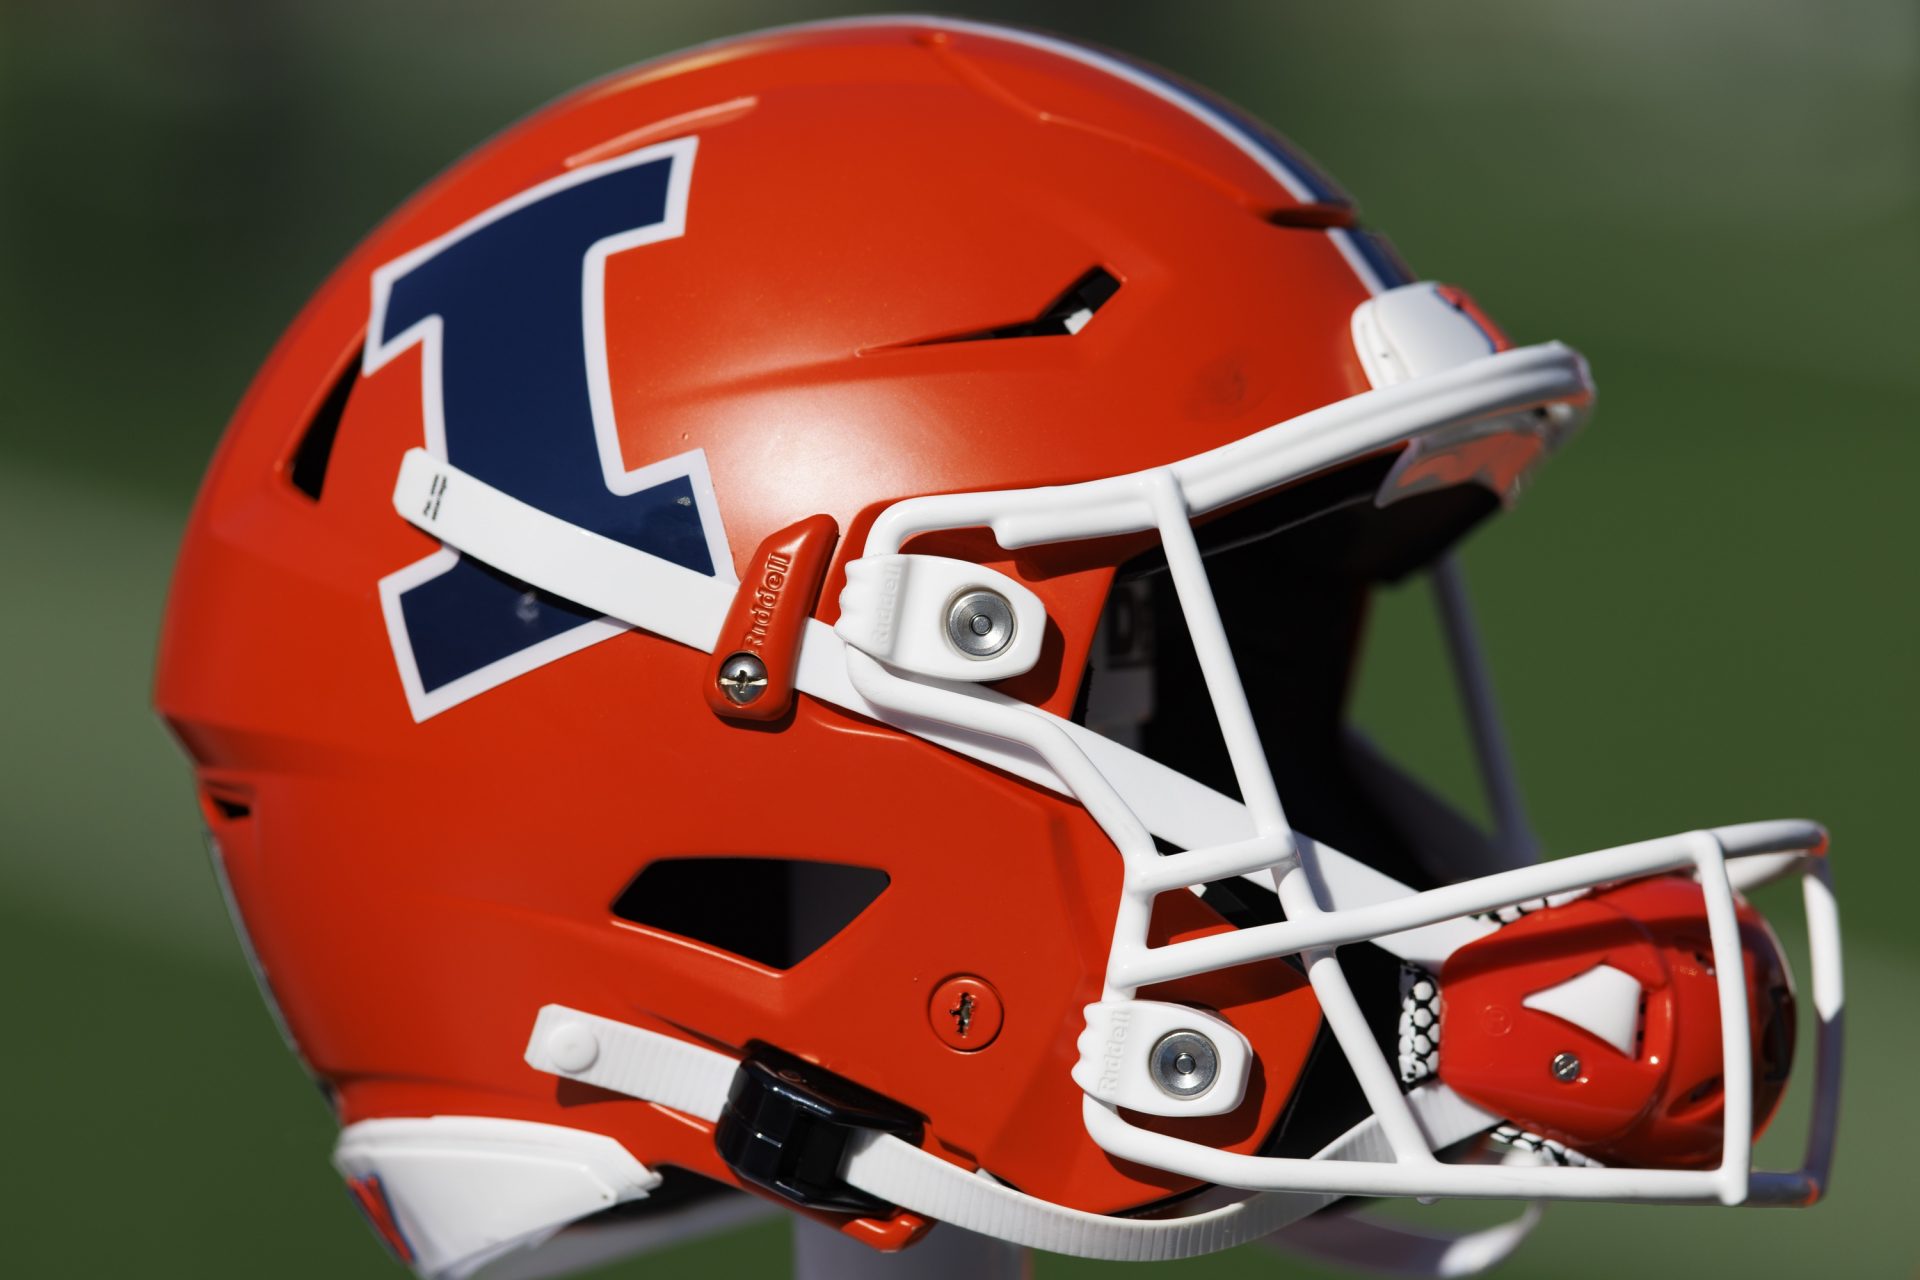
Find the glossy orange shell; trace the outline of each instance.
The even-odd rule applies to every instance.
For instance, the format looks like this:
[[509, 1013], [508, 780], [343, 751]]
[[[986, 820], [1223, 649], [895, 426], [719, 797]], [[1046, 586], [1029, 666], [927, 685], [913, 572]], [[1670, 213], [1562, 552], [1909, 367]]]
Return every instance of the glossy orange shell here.
[[[372, 271], [523, 190], [580, 166], [674, 137], [699, 137], [684, 236], [613, 256], [605, 274], [607, 356], [621, 451], [630, 466], [701, 448], [735, 557], [802, 518], [830, 515], [844, 531], [816, 615], [831, 621], [845, 565], [878, 509], [911, 494], [1069, 482], [1169, 462], [1364, 389], [1347, 326], [1367, 290], [1324, 229], [1340, 209], [1269, 220], [1301, 203], [1215, 128], [1104, 71], [986, 35], [907, 24], [750, 37], [621, 73], [566, 97], [473, 152], [404, 205], [351, 254], [298, 317], [253, 384], [220, 447], [187, 530], [162, 640], [156, 700], [208, 785], [231, 802], [209, 812], [237, 903], [302, 1055], [333, 1091], [342, 1121], [439, 1113], [507, 1116], [605, 1131], [640, 1159], [730, 1180], [701, 1121], [538, 1074], [521, 1057], [537, 1008], [552, 1001], [735, 1050], [756, 1037], [809, 1058], [927, 1115], [930, 1145], [1040, 1196], [1090, 1210], [1122, 1210], [1189, 1189], [1191, 1181], [1113, 1161], [1086, 1137], [1070, 1072], [1083, 1004], [1098, 998], [1120, 882], [1118, 854], [1075, 803], [801, 695], [789, 723], [755, 727], [715, 717], [703, 695], [710, 657], [642, 633], [622, 633], [416, 723], [397, 677], [376, 584], [436, 547], [390, 507], [397, 465], [424, 435], [417, 347], [354, 384], [317, 502], [287, 476], [303, 428], [364, 342]], [[892, 883], [841, 935], [785, 973], [614, 917], [609, 905], [652, 859], [705, 855], [822, 859], [884, 869]], [[1248, 1104], [1191, 1132], [1249, 1152], [1279, 1117], [1318, 1025], [1318, 1007], [1290, 968], [1273, 961], [1211, 976], [1171, 993], [1216, 1007], [1251, 1037], [1260, 1065]], [[956, 534], [938, 544], [979, 555], [1039, 592], [1053, 622], [1041, 666], [1009, 689], [1061, 713], [1070, 708], [1119, 545], [1082, 545], [1010, 555]], [[1082, 334], [1024, 341], [929, 342], [1025, 319], [1095, 265], [1123, 284]], [[1005, 1023], [989, 1049], [955, 1054], [928, 1029], [931, 990], [955, 973], [979, 975], [1001, 995]], [[1164, 900], [1164, 933], [1225, 927], [1185, 893]], [[880, 1244], [900, 1244], [916, 1222], [851, 1226]]]

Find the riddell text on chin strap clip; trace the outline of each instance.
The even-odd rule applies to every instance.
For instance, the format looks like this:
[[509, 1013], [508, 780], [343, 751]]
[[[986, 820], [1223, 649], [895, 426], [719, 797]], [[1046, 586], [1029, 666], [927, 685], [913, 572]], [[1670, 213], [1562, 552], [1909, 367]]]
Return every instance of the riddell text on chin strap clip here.
[[723, 718], [764, 722], [780, 719], [791, 707], [795, 692], [795, 671], [800, 641], [819, 596], [840, 531], [833, 517], [822, 514], [808, 517], [768, 536], [757, 548], [729, 608], [709, 664], [704, 694], [711, 708]]

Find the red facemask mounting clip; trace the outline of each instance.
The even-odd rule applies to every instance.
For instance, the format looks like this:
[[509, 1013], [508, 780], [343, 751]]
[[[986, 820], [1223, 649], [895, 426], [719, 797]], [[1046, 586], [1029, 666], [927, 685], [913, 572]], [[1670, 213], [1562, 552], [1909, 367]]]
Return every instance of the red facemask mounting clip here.
[[792, 705], [795, 691], [795, 667], [800, 641], [817, 601], [838, 539], [838, 525], [830, 515], [811, 516], [768, 536], [756, 550], [730, 606], [709, 665], [704, 695], [716, 714], [729, 719], [765, 722], [780, 719]]

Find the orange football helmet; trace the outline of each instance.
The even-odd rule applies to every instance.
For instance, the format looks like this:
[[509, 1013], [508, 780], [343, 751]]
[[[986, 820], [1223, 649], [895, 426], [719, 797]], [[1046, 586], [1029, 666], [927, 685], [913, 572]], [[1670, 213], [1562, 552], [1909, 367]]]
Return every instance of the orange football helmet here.
[[[1526, 837], [1449, 550], [1580, 426], [1594, 394], [1583, 360], [1563, 345], [1514, 346], [1461, 290], [1415, 281], [1342, 192], [1264, 126], [1158, 69], [1049, 36], [961, 21], [863, 18], [748, 36], [618, 73], [546, 108], [458, 162], [380, 226], [321, 288], [259, 373], [212, 464], [184, 542], [162, 643], [156, 701], [193, 761], [222, 881], [289, 1039], [339, 1114], [338, 1166], [383, 1238], [424, 1274], [458, 1276], [560, 1236], [642, 1241], [650, 1224], [733, 1186], [894, 1250], [942, 1220], [1020, 1244], [1103, 1257], [1178, 1257], [1278, 1231], [1347, 1194], [1803, 1202], [1818, 1195], [1830, 1146], [1840, 993], [1822, 832], [1800, 821], [1717, 829], [1539, 864]], [[1353, 733], [1344, 709], [1373, 587], [1419, 572], [1435, 578], [1501, 830], [1477, 831]], [[1794, 1013], [1783, 960], [1740, 888], [1806, 870], [1821, 1060], [1814, 1149], [1800, 1174], [1752, 1174], [1749, 1147], [1784, 1084]]]

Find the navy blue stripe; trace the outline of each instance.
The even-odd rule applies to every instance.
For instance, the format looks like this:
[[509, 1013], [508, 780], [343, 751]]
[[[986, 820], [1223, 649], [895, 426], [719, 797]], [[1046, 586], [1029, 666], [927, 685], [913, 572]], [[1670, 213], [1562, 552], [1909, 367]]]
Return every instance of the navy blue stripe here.
[[1372, 232], [1356, 228], [1347, 233], [1359, 254], [1373, 270], [1383, 289], [1391, 289], [1413, 282], [1416, 278], [1393, 247], [1382, 237]]

